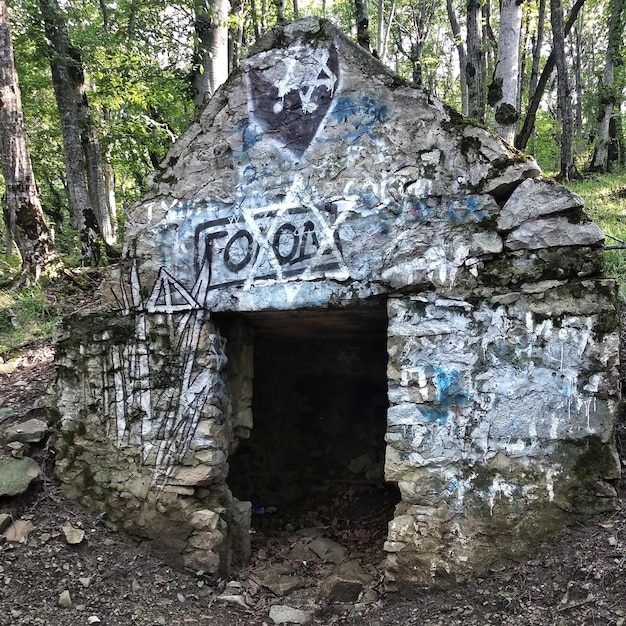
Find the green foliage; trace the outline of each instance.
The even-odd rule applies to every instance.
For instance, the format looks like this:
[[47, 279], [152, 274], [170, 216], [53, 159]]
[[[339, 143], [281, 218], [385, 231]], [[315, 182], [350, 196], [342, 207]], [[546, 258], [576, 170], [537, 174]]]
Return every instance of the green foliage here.
[[[193, 107], [189, 87], [193, 43], [191, 21], [193, 14], [191, 5], [168, 5], [152, 0], [123, 0], [112, 5], [89, 0], [62, 4], [70, 41], [80, 52], [88, 88], [87, 95], [98, 130], [101, 148], [106, 161], [112, 166], [115, 176], [117, 205], [123, 209], [139, 198], [144, 191], [147, 176], [192, 119]], [[12, 33], [32, 162], [44, 211], [54, 225], [62, 251], [74, 256], [75, 235], [69, 224], [69, 201], [65, 181], [65, 169], [61, 128], [50, 74], [48, 45], [44, 36], [38, 5], [35, 0], [17, 0], [11, 10]]]
[[[568, 184], [569, 188], [583, 198], [588, 208], [589, 215], [602, 229], [606, 236], [605, 246], [621, 246], [626, 240], [626, 173], [622, 172], [617, 174], [595, 175], [581, 181]], [[618, 282], [620, 300], [626, 304], [626, 249], [606, 250], [606, 268], [607, 274]]]
[[537, 114], [537, 118], [535, 126], [535, 131], [529, 145], [529, 153], [532, 154], [543, 171], [549, 173], [558, 173], [560, 165], [560, 148], [557, 140], [560, 129], [558, 124], [550, 114], [545, 110], [540, 109]]
[[51, 305], [41, 287], [33, 287], [16, 291], [0, 290], [0, 356], [5, 356], [22, 345], [36, 341], [50, 338], [53, 330], [60, 320], [59, 314], [55, 307]]

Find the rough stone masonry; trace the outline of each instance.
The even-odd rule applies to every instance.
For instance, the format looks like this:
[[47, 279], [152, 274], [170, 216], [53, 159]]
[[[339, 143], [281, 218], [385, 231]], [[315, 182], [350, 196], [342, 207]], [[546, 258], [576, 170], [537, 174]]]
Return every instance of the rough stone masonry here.
[[[234, 498], [229, 487], [229, 454], [254, 428], [253, 332], [245, 320], [258, 313], [303, 312], [320, 315], [387, 307], [387, 395], [385, 479], [398, 485], [401, 496], [385, 542], [387, 581], [406, 587], [435, 584], [529, 552], [573, 520], [615, 507], [619, 464], [613, 440], [618, 403], [618, 323], [613, 282], [603, 277], [603, 232], [586, 218], [580, 197], [542, 177], [536, 163], [421, 90], [410, 87], [325, 22], [309, 18], [275, 29], [262, 40], [170, 151], [145, 196], [130, 212], [124, 262], [110, 273], [101, 310], [69, 321], [57, 347], [57, 380], [53, 390], [59, 476], [67, 492], [123, 531], [154, 543], [173, 563], [218, 574], [242, 564], [249, 554], [250, 503]], [[236, 322], [221, 326], [221, 313], [231, 313]]]

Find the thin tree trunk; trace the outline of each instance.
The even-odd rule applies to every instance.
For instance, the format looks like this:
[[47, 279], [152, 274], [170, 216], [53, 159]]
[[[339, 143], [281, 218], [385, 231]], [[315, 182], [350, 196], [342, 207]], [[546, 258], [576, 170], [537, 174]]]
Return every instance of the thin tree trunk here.
[[382, 57], [382, 52], [384, 32], [384, 0], [378, 0], [377, 7], [377, 24], [376, 49], [376, 53], [379, 59], [383, 58]]
[[256, 4], [256, 0], [249, 0], [250, 12], [255, 41], [256, 43], [260, 39], [260, 35], [261, 35], [259, 22], [257, 9]]
[[539, 75], [539, 68], [544, 40], [545, 20], [545, 12], [546, 0], [539, 0], [537, 23], [537, 28], [536, 39], [533, 47], [531, 73], [529, 82], [528, 93], [529, 102], [533, 97], [537, 88], [537, 83]]
[[[556, 56], [553, 48], [548, 58], [537, 83], [536, 88], [532, 94], [522, 128], [515, 141], [515, 147], [521, 150], [525, 149], [527, 145], [534, 128], [537, 112], [547, 85], [555, 66]], [[570, 11], [567, 21], [563, 30], [564, 36], [568, 35], [575, 21], [580, 10], [584, 4], [585, 0], [576, 0]]]
[[5, 0], [0, 0], [0, 155], [5, 186], [5, 202], [4, 211], [6, 227], [16, 244], [21, 256], [22, 264], [19, 282], [29, 285], [37, 282], [43, 273], [51, 274], [60, 267], [60, 263], [55, 251], [51, 233], [45, 221], [38, 195], [26, 140], [26, 130], [22, 111], [21, 98], [14, 58], [7, 5]]
[[370, 53], [369, 17], [368, 17], [367, 0], [355, 0], [357, 35], [357, 40], [360, 46]]
[[583, 73], [582, 68], [582, 62], [583, 50], [582, 35], [583, 19], [584, 13], [582, 10], [577, 21], [579, 25], [574, 29], [575, 50], [574, 63], [573, 63], [576, 98], [575, 119], [575, 135], [577, 142], [581, 142], [583, 135], [583, 104], [582, 100], [583, 94], [582, 77]]
[[[522, 109], [522, 98], [528, 58], [528, 46], [530, 35], [530, 11], [526, 10], [525, 13], [525, 19], [522, 28], [522, 33], [520, 41], [520, 56], [517, 82], [518, 86], [517, 93], [517, 101], [516, 108], [519, 113]], [[526, 9], [528, 9], [528, 5], [526, 5]]]
[[100, 234], [106, 244], [112, 246], [116, 241], [116, 232], [115, 223], [112, 216], [112, 208], [109, 202], [109, 196], [105, 181], [105, 165], [102, 158], [99, 141], [87, 101], [83, 83], [83, 96], [79, 102], [78, 111], [79, 126], [81, 130], [81, 139], [85, 161], [88, 192], [99, 229]]
[[71, 74], [80, 64], [79, 52], [71, 47], [56, 0], [40, 0], [46, 36], [50, 44], [50, 62], [53, 86], [61, 122], [69, 197], [75, 224], [79, 231], [82, 262], [88, 265], [97, 265], [100, 258], [98, 239], [101, 234], [89, 193], [85, 176], [86, 169], [81, 136], [78, 95], [76, 91], [77, 78]]
[[623, 27], [622, 16], [624, 8], [624, 0], [612, 0], [609, 21], [608, 39], [602, 83], [599, 87], [599, 108], [596, 141], [592, 162], [589, 168], [592, 171], [604, 172], [609, 171], [611, 164], [609, 157], [610, 125], [618, 103], [618, 95], [615, 88], [615, 69], [618, 58], [618, 48], [622, 40]]
[[128, 39], [132, 38], [134, 35], [136, 19], [137, 7], [137, 0], [131, 0], [129, 7], [129, 15], [127, 27], [126, 32]]
[[243, 39], [245, 27], [241, 22], [241, 17], [243, 13], [243, 7], [242, 0], [233, 0], [230, 6], [230, 15], [234, 18], [231, 22], [232, 26], [228, 28], [228, 74], [238, 66], [240, 62], [240, 58], [243, 47]]
[[508, 143], [513, 143], [515, 134], [515, 127], [520, 115], [517, 108], [518, 94], [519, 54], [522, 19], [522, 3], [517, 0], [500, 0], [500, 31], [498, 43], [497, 59], [492, 82], [489, 88], [488, 102], [494, 108], [495, 117], [494, 128]]
[[227, 80], [229, 68], [228, 57], [228, 17], [230, 9], [229, 0], [211, 0], [209, 11], [206, 10], [206, 3], [200, 0], [195, 1], [195, 19], [194, 26], [197, 38], [197, 50], [195, 51], [194, 70], [192, 78], [192, 89], [196, 115], [200, 112], [206, 103], [219, 87]]
[[277, 10], [277, 23], [280, 24], [284, 23], [286, 19], [285, 13], [286, 9], [286, 0], [273, 0]]
[[453, 35], [458, 56], [460, 72], [459, 70], [461, 97], [461, 107], [463, 115], [468, 115], [468, 92], [465, 68], [467, 67], [467, 60], [466, 49], [462, 38], [461, 31], [456, 12], [453, 4], [453, 0], [446, 0], [446, 5], [448, 17]]
[[380, 54], [380, 58], [382, 62], [385, 62], [387, 56], [389, 39], [396, 9], [396, 0], [392, 0], [389, 16], [384, 35], [382, 50]]
[[[84, 71], [83, 80], [79, 88], [83, 88], [86, 119], [83, 135], [83, 147], [86, 158], [88, 187], [95, 207], [102, 216], [98, 218], [105, 243], [112, 247], [117, 240], [117, 216], [115, 192], [115, 177], [113, 169], [110, 163], [110, 147], [105, 156], [101, 151], [97, 133], [88, 106], [84, 83]], [[99, 0], [103, 21], [103, 28], [107, 36], [111, 35], [109, 15], [109, 9], [105, 0]], [[103, 118], [107, 126], [110, 121], [109, 109], [103, 108]], [[85, 147], [86, 142], [90, 144], [90, 148]], [[136, 10], [131, 6], [131, 11]]]
[[465, 71], [468, 93], [468, 116], [480, 122], [484, 122], [485, 116], [484, 79], [485, 72], [484, 55], [482, 44], [482, 6], [480, 0], [467, 0], [467, 19], [466, 64], [462, 71]]
[[624, 165], [624, 137], [621, 122], [621, 115], [617, 114], [612, 115], [609, 130], [608, 162], [612, 164]]
[[550, 0], [551, 18], [553, 37], [553, 49], [556, 58], [558, 94], [558, 103], [561, 120], [560, 168], [559, 179], [567, 181], [580, 178], [574, 162], [573, 145], [573, 118], [571, 102], [571, 92], [568, 79], [568, 70], [565, 55], [565, 41], [563, 25], [563, 8], [561, 0]]
[[484, 68], [483, 81], [483, 88], [486, 84], [486, 76], [493, 76], [495, 65], [495, 57], [498, 47], [498, 41], [493, 30], [491, 23], [491, 0], [482, 0], [482, 43]]

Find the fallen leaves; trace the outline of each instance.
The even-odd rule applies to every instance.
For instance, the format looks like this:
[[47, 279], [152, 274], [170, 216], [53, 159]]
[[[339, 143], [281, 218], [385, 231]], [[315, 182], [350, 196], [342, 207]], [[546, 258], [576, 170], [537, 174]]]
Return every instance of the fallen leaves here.
[[29, 535], [35, 528], [34, 524], [29, 520], [18, 519], [9, 526], [3, 534], [6, 541], [12, 543], [26, 543]]

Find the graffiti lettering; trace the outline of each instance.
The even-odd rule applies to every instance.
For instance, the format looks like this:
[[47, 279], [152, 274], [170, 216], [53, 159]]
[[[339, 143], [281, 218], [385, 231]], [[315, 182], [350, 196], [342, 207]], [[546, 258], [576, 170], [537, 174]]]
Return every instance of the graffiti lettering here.
[[237, 273], [249, 264], [253, 254], [254, 242], [252, 235], [245, 230], [239, 230], [234, 236], [230, 238], [224, 249], [223, 254], [224, 263], [231, 272]]
[[223, 285], [250, 284], [255, 280], [277, 279], [281, 280], [308, 275], [315, 277], [332, 270], [345, 270], [338, 233], [326, 220], [338, 218], [320, 214], [319, 210], [300, 207], [283, 207], [258, 211], [245, 211], [204, 223], [195, 228], [195, 262], [197, 272], [204, 263], [208, 263], [210, 276], [209, 290]]

